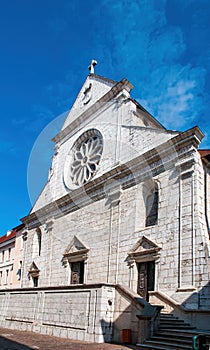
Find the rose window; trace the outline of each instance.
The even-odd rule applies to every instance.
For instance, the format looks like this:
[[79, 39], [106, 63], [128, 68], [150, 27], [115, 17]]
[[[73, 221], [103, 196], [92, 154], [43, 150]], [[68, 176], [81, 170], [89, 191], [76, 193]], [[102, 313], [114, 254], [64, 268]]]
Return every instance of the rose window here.
[[64, 173], [64, 179], [66, 186], [72, 189], [85, 184], [96, 174], [102, 154], [103, 148], [103, 141], [101, 133], [95, 129], [91, 129], [81, 135], [72, 148], [67, 160]]

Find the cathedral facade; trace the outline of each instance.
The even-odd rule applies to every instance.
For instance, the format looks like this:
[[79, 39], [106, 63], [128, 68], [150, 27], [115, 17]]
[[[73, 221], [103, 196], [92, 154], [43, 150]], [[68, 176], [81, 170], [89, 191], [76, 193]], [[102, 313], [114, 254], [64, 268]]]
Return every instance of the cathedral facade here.
[[[99, 320], [104, 320], [103, 335], [109, 330], [105, 325], [119, 317], [129, 306], [126, 299], [124, 309], [117, 299], [117, 288], [139, 297], [143, 303], [159, 304], [170, 310], [172, 303], [188, 310], [206, 310], [210, 309], [209, 274], [210, 270], [209, 249], [210, 182], [209, 173], [210, 152], [197, 150], [204, 135], [198, 127], [182, 132], [167, 130], [136, 101], [130, 95], [133, 85], [126, 79], [116, 82], [93, 73], [93, 65], [60, 132], [54, 138], [55, 150], [47, 183], [31, 211], [22, 221], [25, 225], [22, 288], [26, 290], [48, 290], [47, 294], [51, 304], [59, 302], [59, 290], [67, 288], [75, 293], [65, 300], [67, 307], [70, 299], [73, 306], [79, 304], [79, 315], [83, 315], [89, 299], [93, 304], [93, 297], [86, 299], [85, 288], [103, 285], [104, 291], [100, 296], [104, 307], [98, 307]], [[58, 311], [54, 310], [53, 323], [52, 317], [45, 320], [45, 325], [58, 327], [61, 322], [55, 315]], [[129, 324], [118, 324], [118, 328], [132, 328], [132, 318]], [[113, 330], [106, 336], [111, 339]], [[92, 332], [88, 326], [84, 332]], [[94, 340], [102, 341], [100, 337]]]

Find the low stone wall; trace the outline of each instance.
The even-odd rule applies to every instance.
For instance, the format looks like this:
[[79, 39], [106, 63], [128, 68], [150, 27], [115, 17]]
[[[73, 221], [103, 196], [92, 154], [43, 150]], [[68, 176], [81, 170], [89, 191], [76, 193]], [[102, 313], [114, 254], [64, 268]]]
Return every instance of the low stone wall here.
[[16, 289], [4, 291], [0, 291], [0, 326], [7, 328], [32, 331], [56, 336], [69, 338], [84, 341], [99, 342], [121, 342], [123, 329], [129, 329], [133, 332], [131, 341], [134, 343], [138, 340], [139, 322], [137, 317], [148, 302], [141, 300], [137, 302], [131, 292], [118, 286], [105, 284], [93, 284], [89, 285], [59, 287]]
[[[4, 291], [0, 291], [0, 326], [2, 327], [23, 330], [27, 330], [61, 337], [98, 342], [110, 341], [112, 336], [113, 315], [115, 294], [115, 287], [110, 285], [89, 285], [91, 286], [71, 287], [40, 288], [32, 289], [20, 289]], [[111, 327], [107, 327], [107, 322], [111, 322]]]

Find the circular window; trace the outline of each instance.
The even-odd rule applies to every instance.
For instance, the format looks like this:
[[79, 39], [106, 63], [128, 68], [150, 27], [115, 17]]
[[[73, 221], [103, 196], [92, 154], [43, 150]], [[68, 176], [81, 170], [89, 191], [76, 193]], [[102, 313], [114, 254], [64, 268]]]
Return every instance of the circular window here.
[[66, 184], [69, 188], [81, 186], [88, 182], [95, 174], [97, 172], [103, 149], [103, 141], [101, 133], [98, 130], [92, 129], [86, 132], [79, 137], [71, 149], [67, 163], [66, 171], [64, 173], [64, 180]]

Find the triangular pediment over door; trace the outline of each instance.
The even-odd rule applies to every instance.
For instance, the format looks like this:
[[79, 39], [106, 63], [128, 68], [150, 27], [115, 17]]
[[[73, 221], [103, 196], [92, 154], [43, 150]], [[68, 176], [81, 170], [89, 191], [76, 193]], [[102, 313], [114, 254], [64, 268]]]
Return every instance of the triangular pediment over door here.
[[89, 247], [88, 247], [76, 236], [74, 236], [73, 239], [67, 247], [63, 255], [63, 258], [64, 264], [68, 262], [74, 262], [87, 260], [88, 257]]
[[150, 240], [145, 236], [144, 236], [136, 243], [128, 254], [130, 260], [133, 260], [137, 262], [152, 261], [159, 259], [161, 250], [161, 247], [159, 246], [154, 242]]

